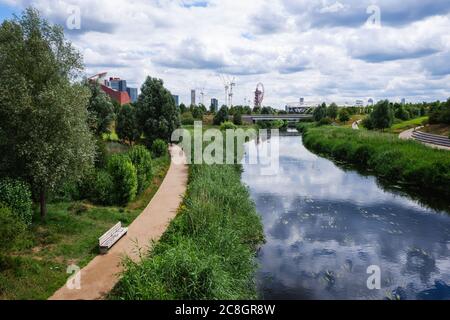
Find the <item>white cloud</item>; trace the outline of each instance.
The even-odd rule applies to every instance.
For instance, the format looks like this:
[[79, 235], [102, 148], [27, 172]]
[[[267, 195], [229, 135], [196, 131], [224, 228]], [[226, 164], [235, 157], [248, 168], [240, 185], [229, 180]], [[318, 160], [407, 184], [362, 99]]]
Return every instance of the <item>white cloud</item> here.
[[176, 0], [59, 0], [0, 0], [19, 11], [29, 5], [36, 6], [51, 22], [65, 24], [68, 5], [79, 5], [81, 12], [81, 30], [73, 30], [66, 34], [84, 55], [87, 75], [103, 71], [125, 78], [133, 85], [139, 86], [147, 75], [162, 78], [168, 88], [185, 102], [189, 101], [190, 89], [205, 87], [208, 99], [214, 96], [223, 101], [223, 88], [218, 73], [228, 73], [237, 77], [234, 103], [244, 103], [244, 99], [251, 100], [257, 82], [264, 82], [266, 89], [266, 105], [281, 107], [287, 102], [297, 101], [301, 95], [311, 100], [350, 101], [361, 98], [382, 98], [420, 100], [444, 99], [450, 96], [446, 85], [450, 79], [447, 60], [449, 55], [450, 3], [442, 0], [424, 1], [409, 0], [401, 3], [383, 0], [376, 1], [381, 8], [382, 29], [366, 29], [363, 24], [368, 18], [366, 8], [370, 1], [342, 0], [338, 1], [274, 0], [243, 1], [227, 0], [196, 1]]

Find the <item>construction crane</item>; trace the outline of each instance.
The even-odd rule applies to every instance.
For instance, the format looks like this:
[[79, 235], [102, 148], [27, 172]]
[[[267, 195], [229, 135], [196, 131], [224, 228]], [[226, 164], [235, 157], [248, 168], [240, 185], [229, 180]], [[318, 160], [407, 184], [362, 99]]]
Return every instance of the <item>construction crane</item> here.
[[230, 88], [229, 97], [229, 106], [232, 107], [233, 105], [233, 87], [237, 86], [236, 85], [235, 78], [234, 76], [233, 78], [229, 83]]

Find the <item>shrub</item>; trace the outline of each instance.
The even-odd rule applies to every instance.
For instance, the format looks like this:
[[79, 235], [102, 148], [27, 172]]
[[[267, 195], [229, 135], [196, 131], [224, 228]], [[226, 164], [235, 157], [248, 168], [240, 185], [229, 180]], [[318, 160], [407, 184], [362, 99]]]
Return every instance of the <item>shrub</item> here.
[[226, 106], [222, 106], [215, 116], [213, 121], [214, 125], [221, 125], [223, 122], [228, 121], [229, 115], [228, 107]]
[[333, 123], [332, 119], [327, 117], [328, 118], [323, 118], [316, 124], [319, 126], [331, 125]]
[[181, 115], [181, 121], [182, 125], [194, 125], [195, 120], [191, 112], [186, 112]]
[[13, 213], [17, 215], [26, 225], [30, 225], [32, 221], [32, 195], [29, 186], [25, 183], [23, 181], [6, 178], [7, 179], [0, 180], [0, 203], [2, 203], [11, 209]]
[[13, 248], [16, 241], [26, 230], [27, 226], [21, 218], [8, 207], [7, 207], [0, 203], [0, 255], [6, 251], [8, 251]]
[[235, 129], [237, 128], [236, 125], [229, 121], [227, 121], [223, 122], [220, 126], [220, 130]]
[[128, 155], [130, 159], [135, 167], [137, 172], [138, 185], [138, 189], [137, 193], [139, 194], [147, 188], [152, 178], [152, 160], [151, 153], [143, 146], [135, 146], [129, 151]]
[[114, 185], [112, 176], [108, 172], [104, 170], [100, 170], [96, 172], [93, 187], [92, 185], [91, 201], [97, 204], [104, 205], [108, 205], [113, 204], [112, 194], [114, 193]]
[[235, 113], [233, 117], [233, 123], [236, 125], [242, 125], [242, 116], [240, 112], [239, 111]]
[[346, 122], [350, 120], [350, 116], [349, 112], [346, 109], [342, 109], [339, 113], [339, 121], [344, 122]]
[[117, 154], [110, 157], [107, 165], [108, 171], [112, 178], [114, 189], [112, 193], [112, 198], [114, 203], [120, 205], [125, 205], [134, 199], [137, 193], [137, 189], [138, 185], [136, 169], [127, 155]]
[[156, 139], [152, 144], [151, 149], [152, 152], [154, 157], [161, 157], [167, 154], [168, 150], [168, 144], [164, 141], [160, 139]]

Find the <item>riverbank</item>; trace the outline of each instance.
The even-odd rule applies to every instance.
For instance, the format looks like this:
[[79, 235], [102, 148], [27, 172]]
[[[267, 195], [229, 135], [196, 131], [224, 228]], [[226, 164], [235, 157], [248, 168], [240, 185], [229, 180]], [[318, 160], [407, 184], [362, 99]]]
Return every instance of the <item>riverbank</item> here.
[[254, 275], [256, 270], [255, 256], [257, 248], [263, 241], [262, 224], [247, 189], [241, 182], [241, 165], [206, 165], [190, 165], [188, 191], [177, 217], [173, 220], [168, 229], [161, 239], [139, 263], [127, 259], [125, 263], [126, 270], [111, 297], [113, 299], [135, 300], [186, 299], [192, 300], [241, 299], [252, 299], [257, 297]]
[[413, 141], [404, 141], [390, 134], [375, 132], [350, 130], [345, 128], [327, 127], [311, 128], [304, 130], [304, 143], [307, 148], [317, 153], [339, 160], [348, 162], [365, 168], [381, 178], [397, 183], [402, 183], [429, 191], [431, 190], [445, 196], [449, 195], [450, 185], [450, 157], [448, 151], [431, 149]]

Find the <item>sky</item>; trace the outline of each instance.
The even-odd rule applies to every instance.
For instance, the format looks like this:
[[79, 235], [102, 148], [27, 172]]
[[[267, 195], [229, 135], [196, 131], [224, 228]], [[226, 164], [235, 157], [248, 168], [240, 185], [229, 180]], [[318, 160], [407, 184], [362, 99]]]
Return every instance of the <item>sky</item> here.
[[180, 96], [181, 102], [190, 103], [190, 89], [197, 89], [198, 103], [203, 87], [205, 105], [209, 105], [212, 97], [218, 98], [220, 104], [224, 103], [224, 88], [221, 73], [235, 80], [233, 104], [247, 104], [254, 99], [254, 92], [258, 83], [263, 82], [265, 89], [264, 105], [281, 108], [304, 97], [306, 101], [347, 102], [352, 103], [356, 100], [381, 99], [416, 101], [446, 100], [450, 95], [450, 0], [444, 0], [266, 0], [56, 0], [0, 0], [0, 21], [12, 18], [13, 13], [19, 14], [25, 7], [34, 6], [50, 21], [65, 26], [67, 37], [84, 56], [87, 76], [106, 71], [109, 76], [117, 76], [127, 80], [130, 86], [140, 87], [147, 76], [161, 78], [172, 93]]

